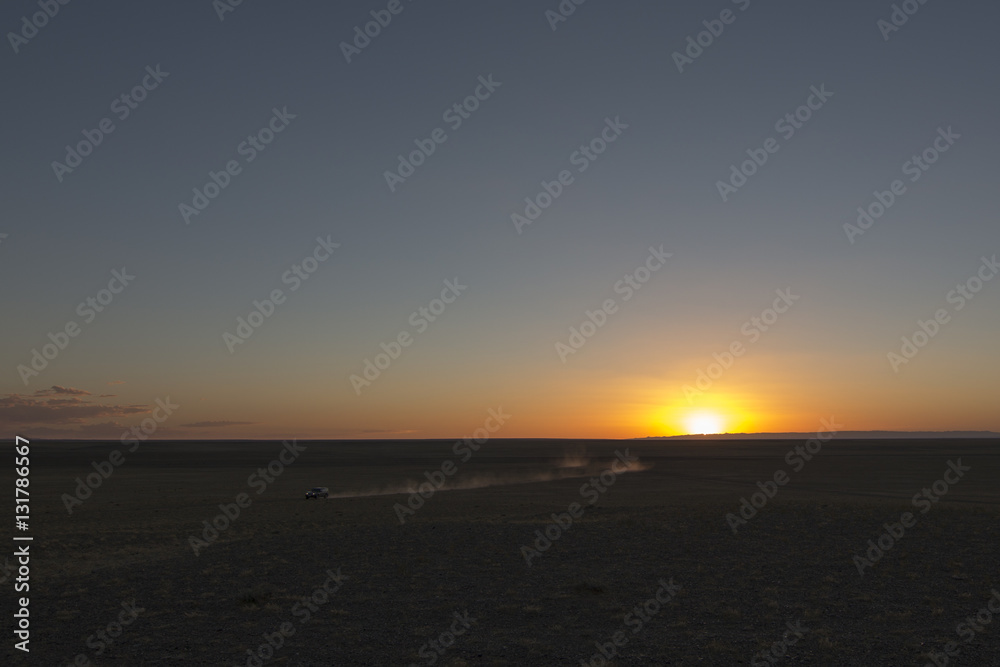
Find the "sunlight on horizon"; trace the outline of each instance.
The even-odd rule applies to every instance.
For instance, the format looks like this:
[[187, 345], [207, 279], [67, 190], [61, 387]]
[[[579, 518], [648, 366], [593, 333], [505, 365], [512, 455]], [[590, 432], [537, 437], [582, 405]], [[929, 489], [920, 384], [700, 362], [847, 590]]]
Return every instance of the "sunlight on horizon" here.
[[698, 435], [723, 433], [726, 422], [724, 417], [715, 412], [705, 411], [701, 411], [691, 414], [686, 418], [684, 424], [687, 434]]

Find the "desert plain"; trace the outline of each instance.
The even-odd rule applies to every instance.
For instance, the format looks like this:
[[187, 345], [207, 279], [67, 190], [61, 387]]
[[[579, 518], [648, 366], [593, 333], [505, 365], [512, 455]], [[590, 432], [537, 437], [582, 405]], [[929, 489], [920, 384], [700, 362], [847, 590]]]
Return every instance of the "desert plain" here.
[[[143, 442], [133, 451], [119, 443], [31, 441], [31, 489], [30, 654], [15, 649], [9, 629], [2, 662], [13, 665], [377, 665], [508, 666], [523, 665], [948, 665], [970, 667], [1000, 664], [1000, 440], [841, 440], [833, 438], [810, 454], [803, 440], [488, 440], [476, 452], [450, 441], [285, 441]], [[11, 548], [3, 564], [7, 627], [13, 628], [15, 563]], [[331, 499], [305, 500], [307, 489], [328, 486]], [[13, 468], [3, 470], [4, 483], [13, 487]], [[100, 475], [117, 449], [111, 474]], [[101, 478], [96, 489], [86, 483], [93, 473]]]

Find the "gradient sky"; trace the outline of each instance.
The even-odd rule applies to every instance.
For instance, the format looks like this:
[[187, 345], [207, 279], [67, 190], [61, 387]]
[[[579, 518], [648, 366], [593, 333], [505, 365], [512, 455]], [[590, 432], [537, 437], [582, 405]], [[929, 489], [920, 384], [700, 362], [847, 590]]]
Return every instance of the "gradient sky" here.
[[[155, 437], [459, 437], [483, 425], [491, 407], [511, 414], [498, 436], [622, 437], [684, 433], [713, 423], [725, 431], [812, 431], [831, 415], [848, 430], [1000, 430], [997, 390], [1000, 279], [988, 282], [960, 311], [947, 295], [1000, 251], [997, 201], [1000, 56], [997, 3], [930, 1], [885, 40], [876, 22], [893, 14], [891, 3], [852, 1], [586, 2], [553, 30], [545, 13], [559, 2], [411, 2], [348, 64], [340, 46], [389, 2], [243, 3], [220, 19], [210, 0], [179, 2], [69, 3], [15, 53], [8, 36], [0, 50], [4, 89], [0, 243], [0, 296], [4, 318], [0, 370], [0, 427], [24, 435], [117, 438], [166, 398], [180, 406], [159, 425]], [[243, 171], [188, 225], [177, 207], [235, 158]], [[449, 136], [407, 181], [391, 192], [383, 174], [439, 127]], [[222, 337], [276, 288], [288, 299], [232, 354]], [[520, 235], [510, 218], [564, 169], [575, 181]], [[403, 331], [415, 341], [359, 396], [349, 379]], [[716, 185], [771, 136], [781, 148], [724, 203]], [[844, 228], [897, 178], [908, 188], [880, 219], [851, 244]], [[105, 117], [116, 129], [60, 183], [51, 167]], [[618, 309], [584, 346], [563, 361], [555, 347], [609, 298]], [[940, 308], [951, 318], [918, 354], [894, 371], [888, 357]], [[728, 8], [736, 19], [680, 73], [672, 55]], [[124, 266], [136, 279], [88, 324], [76, 309]], [[501, 86], [454, 132], [441, 115], [491, 75]], [[408, 318], [455, 278], [468, 288], [421, 334]], [[18, 369], [72, 320], [79, 334], [25, 385]], [[651, 245], [673, 255], [627, 303], [614, 285], [645, 262]], [[250, 163], [236, 148], [285, 107], [296, 118]], [[313, 251], [320, 236], [341, 246], [294, 292], [281, 276]], [[581, 174], [570, 155], [600, 134], [608, 117], [629, 127]], [[948, 127], [961, 137], [914, 183], [902, 169]], [[740, 329], [786, 289], [800, 299], [755, 341]], [[122, 121], [110, 107], [157, 65], [169, 75]], [[834, 94], [787, 140], [774, 123], [806, 103], [813, 85]], [[701, 393], [684, 395], [714, 358], [739, 340], [746, 350]], [[35, 1], [15, 0], [0, 8], [3, 33], [22, 30], [22, 17], [40, 11]]]

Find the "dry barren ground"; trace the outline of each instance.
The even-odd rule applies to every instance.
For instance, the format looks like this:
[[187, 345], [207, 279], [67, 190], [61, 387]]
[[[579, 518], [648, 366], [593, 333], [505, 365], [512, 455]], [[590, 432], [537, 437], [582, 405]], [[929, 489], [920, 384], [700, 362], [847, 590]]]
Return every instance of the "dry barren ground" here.
[[[279, 457], [281, 442], [148, 443], [131, 452], [117, 444], [32, 442], [31, 654], [16, 652], [8, 629], [4, 664], [185, 665], [925, 665], [955, 642], [949, 666], [1000, 666], [1000, 616], [987, 611], [1000, 579], [1000, 442], [983, 440], [889, 442], [834, 440], [797, 471], [784, 457], [799, 441], [739, 442], [619, 441], [489, 441], [467, 462], [452, 451], [453, 442], [301, 443], [305, 448], [268, 483], [250, 476]], [[407, 495], [375, 495], [306, 502], [303, 491], [318, 484], [340, 492], [404, 486], [451, 461], [457, 466], [448, 482], [477, 486], [493, 481], [548, 480], [438, 491], [401, 524], [395, 503], [407, 503]], [[69, 512], [64, 498], [115, 449], [123, 449], [124, 463]], [[779, 470], [789, 478], [735, 533], [725, 519]], [[856, 560], [906, 511], [915, 520], [861, 576]], [[213, 542], [203, 528], [243, 492], [250, 501]], [[625, 448], [650, 468], [621, 475], [598, 477]], [[913, 505], [913, 496], [944, 478], [940, 500]], [[571, 525], [553, 526], [553, 514], [567, 513], [574, 502], [583, 510]], [[7, 627], [12, 628], [12, 574], [4, 581]], [[960, 460], [967, 471], [945, 475], [950, 463]], [[4, 484], [13, 485], [12, 469], [3, 470]], [[191, 536], [205, 541], [194, 553]]]

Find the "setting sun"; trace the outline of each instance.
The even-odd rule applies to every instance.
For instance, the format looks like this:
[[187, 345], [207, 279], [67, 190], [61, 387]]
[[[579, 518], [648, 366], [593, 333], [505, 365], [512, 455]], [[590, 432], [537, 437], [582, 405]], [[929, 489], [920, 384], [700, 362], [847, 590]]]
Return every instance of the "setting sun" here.
[[725, 421], [722, 417], [714, 413], [700, 412], [690, 415], [685, 421], [685, 428], [689, 434], [715, 434], [723, 432]]

